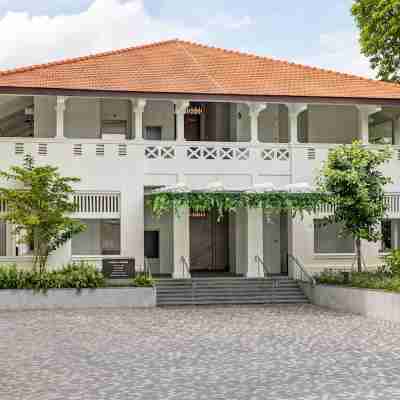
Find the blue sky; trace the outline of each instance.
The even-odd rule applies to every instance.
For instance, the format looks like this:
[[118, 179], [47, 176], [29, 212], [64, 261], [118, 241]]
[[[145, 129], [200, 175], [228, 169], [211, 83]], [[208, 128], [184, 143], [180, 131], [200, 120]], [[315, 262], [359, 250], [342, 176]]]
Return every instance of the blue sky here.
[[178, 37], [213, 45], [240, 50], [362, 75], [373, 76], [366, 59], [360, 55], [357, 39], [357, 30], [350, 14], [351, 0], [304, 0], [300, 2], [293, 0], [265, 1], [257, 0], [248, 1], [226, 0], [70, 0], [0, 0], [0, 69], [46, 61], [153, 41]]

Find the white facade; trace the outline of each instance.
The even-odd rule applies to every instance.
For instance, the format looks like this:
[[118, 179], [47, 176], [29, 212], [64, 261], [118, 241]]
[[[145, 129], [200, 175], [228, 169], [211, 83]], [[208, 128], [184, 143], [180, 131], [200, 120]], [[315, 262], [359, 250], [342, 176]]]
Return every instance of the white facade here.
[[[188, 276], [197, 244], [208, 243], [201, 222], [196, 223], [199, 234], [192, 238], [192, 218], [199, 220], [205, 216], [193, 216], [188, 209], [177, 215], [165, 215], [158, 220], [145, 204], [145, 192], [151, 188], [183, 182], [192, 189], [202, 189], [214, 182], [221, 182], [226, 190], [240, 190], [258, 184], [270, 182], [279, 187], [292, 183], [307, 182], [312, 185], [330, 148], [342, 143], [349, 143], [358, 138], [371, 147], [372, 129], [376, 138], [381, 128], [383, 137], [391, 139], [395, 155], [384, 169], [396, 185], [400, 184], [400, 130], [399, 120], [400, 108], [360, 105], [251, 103], [223, 102], [202, 102], [197, 128], [190, 132], [190, 123], [184, 118], [189, 106], [196, 107], [187, 100], [134, 98], [135, 99], [49, 96], [0, 96], [0, 170], [22, 162], [24, 155], [31, 154], [37, 163], [56, 165], [64, 175], [80, 177], [81, 181], [76, 187], [79, 210], [75, 218], [97, 221], [90, 224], [88, 234], [77, 239], [79, 244], [69, 243], [51, 256], [51, 265], [57, 266], [72, 260], [89, 260], [100, 265], [103, 257], [134, 257], [138, 269], [143, 268], [145, 253], [145, 232], [159, 232], [148, 236], [159, 249], [148, 249], [154, 257], [148, 257], [153, 273], [171, 275], [177, 278]], [[262, 259], [272, 273], [285, 272], [287, 254], [294, 254], [311, 271], [332, 267], [350, 267], [355, 256], [350, 252], [319, 253], [316, 244], [315, 222], [320, 216], [316, 215], [293, 219], [284, 215], [266, 215], [260, 210], [241, 210], [226, 223], [226, 233], [217, 233], [218, 246], [213, 242], [212, 264], [227, 264], [225, 271], [252, 277], [263, 276], [264, 271], [258, 260]], [[13, 261], [29, 265], [29, 251], [17, 248], [8, 226], [0, 240], [0, 263]], [[390, 198], [391, 238], [394, 247], [399, 244], [400, 198], [394, 195]], [[364, 244], [367, 266], [374, 267], [382, 262], [381, 244]], [[33, 116], [25, 121], [13, 120], [15, 112], [33, 107]], [[119, 226], [119, 237], [115, 238], [115, 226]], [[198, 135], [195, 140], [187, 140], [189, 135]], [[389, 124], [393, 131], [387, 133]], [[30, 132], [24, 124], [30, 124]], [[11, 137], [8, 132], [17, 132]]]

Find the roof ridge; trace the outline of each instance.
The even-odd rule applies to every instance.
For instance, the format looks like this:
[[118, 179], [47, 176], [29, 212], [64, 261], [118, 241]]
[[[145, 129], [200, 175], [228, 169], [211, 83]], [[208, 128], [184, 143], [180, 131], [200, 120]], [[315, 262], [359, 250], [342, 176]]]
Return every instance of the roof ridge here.
[[52, 61], [48, 62], [13, 68], [8, 69], [0, 71], [0, 77], [14, 74], [24, 72], [31, 71], [43, 68], [59, 65], [71, 64], [82, 61], [94, 59], [102, 57], [107, 56], [118, 54], [122, 54], [130, 51], [143, 49], [148, 48], [179, 42], [178, 38], [166, 40], [123, 48], [96, 53], [90, 54], [85, 56], [81, 56]]
[[200, 67], [203, 73], [214, 83], [216, 87], [224, 91], [225, 89], [219, 82], [204, 69], [204, 67], [198, 60], [183, 44], [187, 42], [177, 40], [176, 43], [179, 47], [181, 47], [188, 56]]
[[177, 42], [181, 43], [185, 43], [194, 46], [201, 47], [207, 49], [215, 50], [230, 54], [234, 54], [262, 60], [265, 60], [286, 65], [289, 65], [297, 67], [308, 70], [317, 71], [328, 73], [339, 76], [344, 77], [356, 78], [361, 80], [390, 86], [392, 87], [394, 86], [399, 87], [399, 84], [395, 82], [390, 82], [364, 77], [354, 74], [336, 71], [331, 69], [303, 64], [280, 59], [274, 58], [270, 56], [264, 56], [250, 53], [243, 51], [222, 48], [217, 46], [212, 46], [187, 40], [177, 39]]

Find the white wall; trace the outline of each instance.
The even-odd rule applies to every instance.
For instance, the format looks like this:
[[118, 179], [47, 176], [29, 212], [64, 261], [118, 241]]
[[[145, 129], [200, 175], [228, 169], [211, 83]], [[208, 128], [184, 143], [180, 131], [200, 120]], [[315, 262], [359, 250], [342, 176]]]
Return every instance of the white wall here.
[[100, 129], [101, 124], [100, 121], [100, 99], [76, 98], [69, 98], [66, 103], [66, 108], [64, 118], [64, 136], [70, 138], [100, 138], [101, 134]]
[[143, 129], [145, 133], [146, 126], [162, 126], [162, 140], [175, 140], [175, 123], [174, 104], [170, 101], [148, 101], [145, 107], [143, 115]]
[[48, 138], [55, 137], [56, 133], [56, 113], [55, 109], [56, 105], [56, 96], [35, 96], [34, 101], [34, 136], [37, 137]]
[[154, 216], [150, 208], [146, 205], [144, 215], [144, 230], [154, 230], [159, 231], [159, 242], [160, 250], [159, 248], [160, 260], [153, 259], [149, 260], [152, 273], [163, 274], [171, 274], [173, 271], [173, 230], [172, 217], [171, 213], [166, 214], [158, 218]]
[[320, 105], [308, 105], [308, 141], [311, 143], [350, 143], [358, 137], [358, 111], [356, 107], [352, 106]]

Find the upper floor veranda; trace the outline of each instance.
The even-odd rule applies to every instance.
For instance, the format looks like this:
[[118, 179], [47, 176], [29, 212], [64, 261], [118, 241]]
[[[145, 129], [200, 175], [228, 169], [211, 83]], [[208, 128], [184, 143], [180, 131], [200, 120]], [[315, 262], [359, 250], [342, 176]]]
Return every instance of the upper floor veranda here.
[[[395, 150], [393, 160], [386, 168], [396, 182], [400, 180], [396, 172], [400, 163], [400, 106], [387, 105], [300, 103], [278, 103], [223, 101], [141, 98], [58, 96], [0, 95], [0, 141], [1, 169], [14, 164], [25, 154], [36, 156], [42, 161], [57, 165], [71, 165], [71, 160], [78, 161], [82, 170], [98, 163], [115, 171], [121, 159], [128, 160], [131, 167], [143, 168], [145, 174], [151, 175], [146, 184], [176, 184], [176, 176], [197, 174], [197, 182], [201, 185], [200, 173], [215, 175], [222, 174], [232, 175], [232, 186], [238, 182], [236, 175], [260, 176], [260, 182], [264, 181], [263, 175], [278, 184], [313, 180], [316, 172], [327, 155], [329, 148], [338, 144], [349, 143], [357, 139], [369, 146], [392, 145]], [[249, 184], [258, 180], [248, 178]]]

